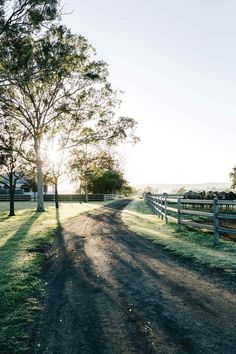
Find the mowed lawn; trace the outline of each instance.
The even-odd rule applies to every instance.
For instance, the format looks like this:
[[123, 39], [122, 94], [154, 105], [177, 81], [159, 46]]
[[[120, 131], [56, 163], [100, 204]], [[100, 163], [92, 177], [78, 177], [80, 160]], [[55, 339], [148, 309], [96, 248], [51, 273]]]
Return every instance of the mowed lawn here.
[[55, 210], [54, 203], [49, 202], [45, 203], [46, 211], [42, 213], [35, 213], [36, 203], [32, 202], [16, 202], [16, 216], [8, 218], [8, 203], [0, 202], [0, 353], [19, 353], [26, 352], [28, 348], [29, 342], [31, 323], [36, 312], [40, 310], [38, 300], [38, 295], [43, 290], [40, 275], [45, 257], [45, 250], [54, 240], [54, 231], [62, 222], [70, 219], [81, 213], [99, 207], [110, 202], [72, 203], [61, 202], [59, 211]]
[[210, 267], [217, 268], [232, 273], [236, 273], [236, 243], [224, 240], [221, 237], [219, 245], [213, 247], [213, 237], [212, 235], [193, 230], [183, 226], [181, 231], [177, 233], [177, 227], [173, 222], [166, 225], [162, 220], [158, 218], [146, 204], [144, 200], [134, 200], [128, 205], [122, 213], [122, 219], [131, 231], [143, 237], [151, 240], [155, 243], [160, 244], [169, 250], [180, 256], [191, 259], [197, 263], [205, 264]]

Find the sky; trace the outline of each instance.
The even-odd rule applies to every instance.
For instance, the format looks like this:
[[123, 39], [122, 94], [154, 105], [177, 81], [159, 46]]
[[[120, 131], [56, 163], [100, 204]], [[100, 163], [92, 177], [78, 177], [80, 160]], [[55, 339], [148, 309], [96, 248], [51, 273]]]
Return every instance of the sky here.
[[235, 17], [236, 11], [236, 0], [98, 0], [65, 0], [64, 5], [64, 12], [71, 13], [63, 17], [63, 21], [73, 32], [85, 36], [96, 49], [98, 59], [102, 59], [109, 64], [110, 80], [114, 88], [118, 88], [124, 91], [122, 98], [123, 104], [119, 114], [133, 117], [138, 123], [137, 135], [142, 139], [138, 145], [121, 144], [120, 150], [126, 157], [125, 176], [132, 185], [156, 183], [178, 183], [229, 182], [229, 173], [236, 164], [236, 25]]

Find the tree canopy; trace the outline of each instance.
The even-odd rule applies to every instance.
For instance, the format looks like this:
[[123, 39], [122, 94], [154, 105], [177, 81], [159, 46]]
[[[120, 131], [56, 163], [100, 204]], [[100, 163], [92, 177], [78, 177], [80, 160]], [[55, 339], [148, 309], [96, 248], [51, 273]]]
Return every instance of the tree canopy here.
[[[95, 50], [83, 36], [72, 34], [70, 30], [64, 26], [51, 22], [49, 27], [37, 32], [45, 21], [53, 20], [58, 14], [58, 2], [54, 0], [49, 1], [21, 0], [13, 2], [4, 0], [0, 4], [2, 25], [5, 29], [0, 39], [0, 120], [5, 119], [12, 120], [26, 131], [28, 136], [28, 142], [27, 149], [21, 154], [25, 159], [34, 163], [37, 171], [38, 203], [37, 211], [44, 211], [43, 196], [44, 153], [46, 142], [59, 134], [60, 138], [59, 142], [61, 149], [71, 149], [83, 146], [90, 143], [99, 144], [103, 141], [110, 145], [115, 145], [120, 141], [127, 140], [135, 142], [139, 139], [135, 135], [136, 121], [129, 117], [117, 117], [116, 112], [121, 102], [117, 91], [113, 89], [109, 81], [109, 73], [107, 64], [102, 60], [97, 59]], [[17, 36], [17, 31], [21, 27], [23, 35]], [[7, 3], [14, 5], [7, 10]], [[32, 27], [32, 31], [26, 30]]]
[[13, 35], [20, 35], [31, 32], [36, 29], [38, 30], [43, 23], [54, 20], [59, 14], [58, 7], [59, 0], [0, 0], [0, 36], [5, 33]]
[[103, 193], [114, 194], [121, 191], [122, 187], [125, 183], [125, 181], [121, 172], [114, 170], [108, 170], [99, 175], [93, 175], [90, 180], [92, 192], [95, 193]]
[[108, 194], [114, 194], [118, 192], [124, 192], [125, 195], [130, 193], [132, 189], [128, 184], [124, 177], [120, 163], [119, 156], [114, 149], [110, 150], [110, 148], [103, 147], [97, 150], [88, 150], [88, 148], [81, 150], [74, 150], [71, 161], [70, 160], [71, 177], [74, 182], [79, 179], [81, 184], [82, 189], [86, 192]]
[[69, 132], [70, 146], [80, 145], [85, 142], [106, 140], [112, 143], [125, 138], [133, 133], [136, 123], [132, 118], [124, 117], [116, 119], [115, 110], [119, 102], [108, 81], [109, 74], [106, 63], [95, 60], [95, 51], [84, 37], [73, 35], [63, 26], [56, 27], [52, 26], [41, 38], [28, 37], [23, 39], [21, 45], [16, 45], [11, 48], [1, 48], [3, 59], [0, 74], [0, 81], [5, 82], [5, 87], [0, 88], [0, 115], [13, 119], [23, 126], [28, 132], [32, 142], [38, 174], [39, 201], [38, 210], [44, 210], [43, 204], [42, 181], [42, 147], [43, 141], [52, 137], [59, 129]]

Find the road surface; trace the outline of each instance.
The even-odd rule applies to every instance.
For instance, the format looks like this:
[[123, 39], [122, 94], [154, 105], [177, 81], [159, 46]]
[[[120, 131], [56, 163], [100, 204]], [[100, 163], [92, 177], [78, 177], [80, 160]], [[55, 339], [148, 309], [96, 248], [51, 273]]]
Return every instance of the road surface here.
[[129, 201], [120, 200], [104, 207], [86, 213], [62, 225], [57, 232], [57, 240], [45, 277], [45, 286], [46, 294], [43, 311], [38, 322], [38, 326], [32, 346], [31, 353], [76, 354], [110, 354], [153, 353], [168, 354], [177, 353], [181, 354], [192, 353], [236, 354], [236, 311], [235, 280], [233, 276], [211, 270], [180, 258], [147, 240], [130, 233], [120, 219], [120, 211]]

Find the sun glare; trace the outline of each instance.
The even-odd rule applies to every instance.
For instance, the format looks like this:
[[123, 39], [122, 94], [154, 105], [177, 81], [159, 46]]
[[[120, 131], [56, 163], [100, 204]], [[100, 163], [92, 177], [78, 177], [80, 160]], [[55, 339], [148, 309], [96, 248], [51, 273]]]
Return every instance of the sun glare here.
[[66, 172], [65, 166], [68, 159], [67, 151], [63, 152], [61, 148], [57, 139], [52, 139], [51, 141], [47, 143], [46, 152], [46, 159], [51, 167], [52, 168], [56, 167], [56, 170], [59, 166], [60, 172], [59, 183], [58, 187], [60, 193], [70, 193], [74, 192], [76, 188], [75, 185], [71, 184]]
[[61, 161], [62, 157], [59, 151], [57, 150], [51, 149], [53, 150], [49, 150], [48, 153], [48, 157], [50, 161], [51, 162], [55, 163], [59, 163]]
[[49, 162], [54, 163], [58, 163], [62, 162], [63, 156], [63, 154], [57, 141], [55, 140], [51, 140], [49, 144], [47, 153], [47, 157], [49, 161]]

